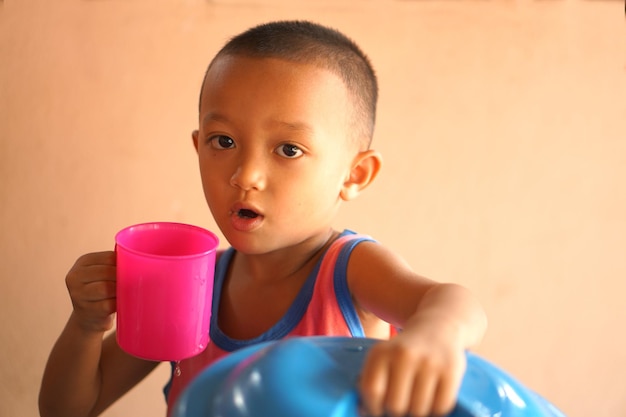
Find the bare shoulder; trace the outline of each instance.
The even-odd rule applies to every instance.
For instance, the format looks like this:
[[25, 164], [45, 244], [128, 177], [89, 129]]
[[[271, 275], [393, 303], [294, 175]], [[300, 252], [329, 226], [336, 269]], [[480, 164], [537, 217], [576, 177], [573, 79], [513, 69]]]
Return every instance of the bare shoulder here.
[[368, 313], [372, 313], [383, 320], [399, 327], [403, 327], [404, 322], [414, 313], [423, 295], [437, 283], [416, 273], [406, 261], [399, 255], [378, 242], [365, 241], [355, 247], [349, 259], [347, 282], [353, 298], [358, 306]]
[[350, 257], [348, 268], [348, 278], [350, 286], [362, 283], [369, 285], [376, 283], [381, 283], [389, 285], [403, 281], [409, 281], [412, 285], [429, 287], [435, 282], [417, 274], [405, 259], [380, 243], [372, 241], [365, 241], [358, 244], [354, 249]]

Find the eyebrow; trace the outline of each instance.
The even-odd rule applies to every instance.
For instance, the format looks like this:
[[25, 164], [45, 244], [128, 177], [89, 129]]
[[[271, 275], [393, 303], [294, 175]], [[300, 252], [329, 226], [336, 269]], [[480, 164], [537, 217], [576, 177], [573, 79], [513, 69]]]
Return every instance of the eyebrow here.
[[276, 125], [291, 131], [304, 132], [310, 134], [314, 131], [313, 127], [303, 122], [290, 122], [279, 120], [272, 120], [267, 124], [272, 125]]
[[[282, 128], [292, 131], [309, 133], [310, 134], [314, 132], [314, 130], [312, 126], [306, 123], [297, 121], [288, 121], [276, 119], [271, 119], [265, 123], [265, 126], [272, 127], [276, 126]], [[228, 117], [222, 114], [214, 112], [208, 112], [202, 120], [203, 125], [207, 124], [207, 123], [212, 121], [219, 122], [227, 124], [231, 124], [233, 122]]]
[[213, 121], [225, 123], [229, 123], [230, 121], [227, 117], [218, 113], [213, 112], [209, 112], [203, 117], [202, 122], [203, 125], [207, 124], [209, 121]]

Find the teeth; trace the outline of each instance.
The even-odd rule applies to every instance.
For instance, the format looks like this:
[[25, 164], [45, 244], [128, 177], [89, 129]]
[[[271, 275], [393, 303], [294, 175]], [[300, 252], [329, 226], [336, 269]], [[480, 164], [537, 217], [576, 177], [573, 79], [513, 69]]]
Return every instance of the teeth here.
[[258, 214], [251, 210], [247, 209], [242, 209], [238, 211], [237, 215], [241, 218], [255, 218], [259, 215]]

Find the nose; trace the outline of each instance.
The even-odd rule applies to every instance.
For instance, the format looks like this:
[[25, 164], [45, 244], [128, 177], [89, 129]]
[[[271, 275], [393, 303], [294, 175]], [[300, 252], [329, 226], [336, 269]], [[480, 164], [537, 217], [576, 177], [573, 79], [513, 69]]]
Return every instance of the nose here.
[[231, 175], [230, 184], [234, 187], [239, 188], [245, 191], [255, 190], [260, 190], [264, 188], [266, 183], [266, 168], [263, 159], [257, 155], [250, 154], [248, 155], [242, 155], [232, 176]]

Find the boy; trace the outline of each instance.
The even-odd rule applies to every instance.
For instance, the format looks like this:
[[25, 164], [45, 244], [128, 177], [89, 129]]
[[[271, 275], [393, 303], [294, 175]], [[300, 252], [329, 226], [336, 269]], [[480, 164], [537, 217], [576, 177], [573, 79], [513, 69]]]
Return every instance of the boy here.
[[[455, 284], [439, 284], [415, 274], [402, 260], [381, 245], [348, 232], [338, 233], [331, 225], [342, 202], [356, 198], [375, 178], [381, 166], [381, 156], [369, 147], [373, 133], [378, 85], [369, 60], [354, 43], [339, 32], [308, 22], [275, 22], [253, 28], [229, 41], [211, 62], [204, 78], [199, 105], [199, 128], [192, 133], [207, 203], [219, 228], [232, 247], [219, 255], [216, 271], [210, 346], [199, 356], [180, 362], [181, 376], [173, 375], [167, 391], [170, 408], [186, 384], [204, 367], [232, 350], [262, 341], [302, 335], [364, 336], [390, 340], [379, 343], [368, 354], [359, 383], [363, 406], [370, 415], [413, 416], [440, 415], [452, 410], [465, 367], [464, 351], [480, 342], [486, 327], [484, 311], [469, 292]], [[48, 360], [40, 393], [41, 416], [96, 416], [152, 371], [157, 364], [129, 356], [117, 346], [114, 335], [103, 339], [103, 333], [111, 328], [115, 304], [115, 256], [111, 251], [83, 255], [69, 272], [66, 281], [74, 309]], [[343, 257], [328, 265], [329, 253], [341, 253]], [[395, 327], [403, 331], [389, 339]]]

